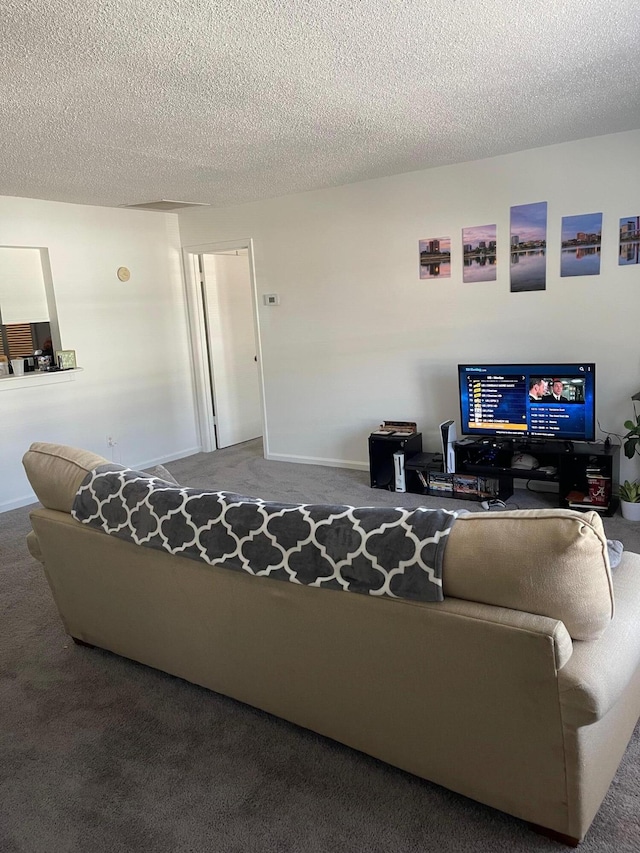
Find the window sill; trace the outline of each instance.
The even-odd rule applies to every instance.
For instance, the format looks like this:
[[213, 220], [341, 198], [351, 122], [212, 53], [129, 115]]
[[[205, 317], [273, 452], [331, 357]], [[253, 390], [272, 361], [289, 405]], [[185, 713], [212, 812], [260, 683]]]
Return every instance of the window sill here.
[[74, 381], [78, 373], [82, 372], [83, 368], [75, 368], [61, 371], [43, 372], [34, 371], [23, 375], [18, 375], [0, 376], [0, 391], [7, 390], [13, 390], [31, 387], [41, 386], [47, 384], [58, 384], [64, 382]]

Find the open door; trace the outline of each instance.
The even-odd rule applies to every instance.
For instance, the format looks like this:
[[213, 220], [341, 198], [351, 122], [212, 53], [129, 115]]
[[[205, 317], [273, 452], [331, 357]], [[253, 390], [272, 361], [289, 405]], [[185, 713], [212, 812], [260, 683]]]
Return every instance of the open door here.
[[211, 393], [217, 447], [222, 448], [262, 436], [262, 411], [249, 258], [247, 249], [203, 253], [198, 256], [201, 273], [201, 294], [206, 334], [206, 345], [210, 371]]

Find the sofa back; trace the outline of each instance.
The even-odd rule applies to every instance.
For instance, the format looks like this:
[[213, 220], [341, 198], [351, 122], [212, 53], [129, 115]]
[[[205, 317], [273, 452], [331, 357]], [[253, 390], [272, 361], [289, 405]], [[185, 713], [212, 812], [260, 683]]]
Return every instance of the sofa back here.
[[345, 593], [253, 576], [131, 544], [76, 522], [70, 515], [39, 508], [32, 513], [32, 525], [42, 546], [46, 576], [68, 635], [204, 686], [339, 741], [423, 777], [528, 820], [567, 832], [567, 787], [563, 744], [562, 707], [558, 699], [557, 670], [569, 665], [573, 647], [563, 624], [541, 616], [450, 598], [435, 604]]
[[[590, 640], [600, 636], [613, 616], [613, 593], [605, 536], [601, 518], [596, 512], [581, 513], [573, 510], [551, 509], [547, 510], [519, 510], [496, 513], [472, 513], [458, 518], [453, 526], [444, 555], [443, 582], [445, 596], [518, 610], [562, 621], [573, 639]], [[76, 492], [87, 473], [108, 460], [91, 452], [54, 444], [34, 443], [22, 459], [28, 478], [39, 500], [46, 508], [70, 513]]]

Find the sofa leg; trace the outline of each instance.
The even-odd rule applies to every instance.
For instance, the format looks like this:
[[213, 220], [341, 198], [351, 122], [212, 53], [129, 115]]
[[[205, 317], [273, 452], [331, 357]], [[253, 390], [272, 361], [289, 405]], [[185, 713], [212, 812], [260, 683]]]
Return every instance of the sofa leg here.
[[571, 847], [576, 847], [580, 844], [580, 840], [568, 835], [561, 833], [549, 828], [535, 824], [529, 823], [530, 828], [537, 833]]
[[81, 646], [86, 647], [91, 649], [95, 649], [97, 647], [89, 643], [79, 639], [75, 637], [71, 637], [71, 638], [75, 644]]

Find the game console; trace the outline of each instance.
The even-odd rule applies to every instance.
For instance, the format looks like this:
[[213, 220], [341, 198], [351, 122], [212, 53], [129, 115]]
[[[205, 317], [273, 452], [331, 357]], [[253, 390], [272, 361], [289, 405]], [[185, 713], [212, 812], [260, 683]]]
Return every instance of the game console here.
[[455, 423], [452, 419], [440, 424], [440, 428], [442, 445], [443, 467], [445, 473], [455, 473], [455, 459], [454, 444], [457, 439], [457, 433]]
[[394, 472], [394, 484], [396, 492], [406, 492], [405, 461], [405, 455], [403, 451], [398, 451], [393, 454]]

